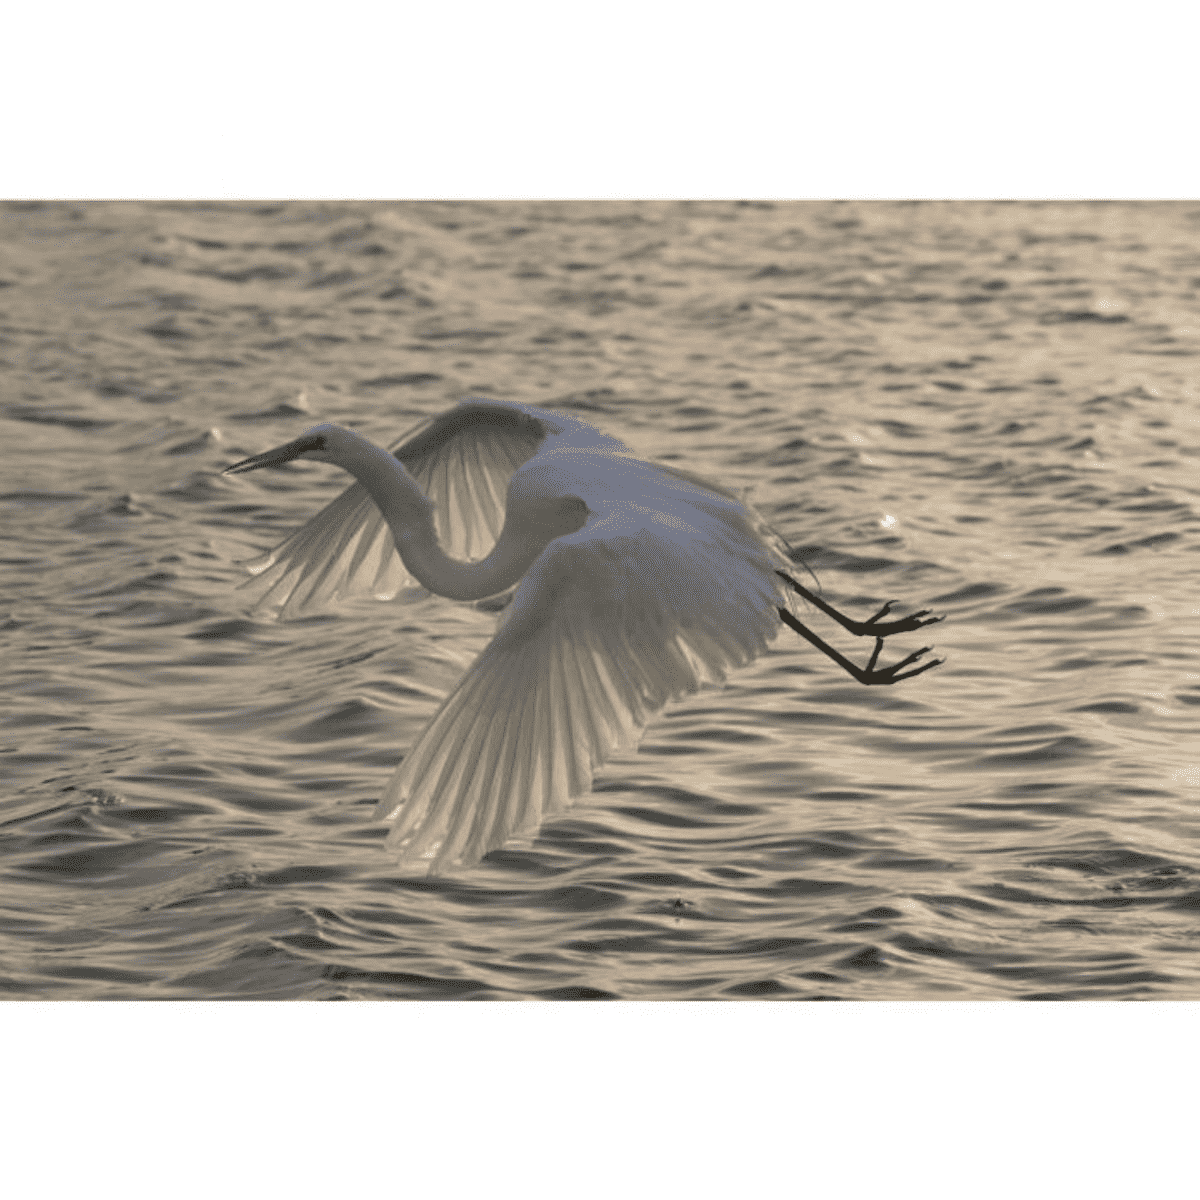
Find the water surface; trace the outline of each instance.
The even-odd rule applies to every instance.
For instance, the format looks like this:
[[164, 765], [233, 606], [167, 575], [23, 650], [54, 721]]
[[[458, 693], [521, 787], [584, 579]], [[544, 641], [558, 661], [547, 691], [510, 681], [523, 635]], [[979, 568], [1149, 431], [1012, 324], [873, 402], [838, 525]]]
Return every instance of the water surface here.
[[[1197, 462], [1200, 457], [1200, 205], [1181, 203], [530, 203], [12, 203], [0, 210], [0, 404], [5, 450], [0, 499], [0, 632], [6, 684], [0, 704], [0, 988], [9, 999], [1195, 999], [1200, 997], [1200, 670], [1196, 636]], [[448, 879], [407, 879], [391, 865], [370, 812], [389, 773], [494, 629], [492, 613], [432, 597], [358, 602], [293, 623], [254, 613], [239, 565], [309, 517], [348, 481], [319, 463], [225, 479], [221, 468], [331, 419], [383, 442], [470, 393], [575, 411], [640, 452], [750, 492], [841, 609], [863, 617], [888, 598], [949, 614], [930, 634], [946, 665], [894, 688], [862, 688], [786, 630], [758, 663], [661, 714], [637, 751], [611, 760], [585, 799], [534, 837]], [[862, 662], [865, 649], [814, 615], [813, 625]]]

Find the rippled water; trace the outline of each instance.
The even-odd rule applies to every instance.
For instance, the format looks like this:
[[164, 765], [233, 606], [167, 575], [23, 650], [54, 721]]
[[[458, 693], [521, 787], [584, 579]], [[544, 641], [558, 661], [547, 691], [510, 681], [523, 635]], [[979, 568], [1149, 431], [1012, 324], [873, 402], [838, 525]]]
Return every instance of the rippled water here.
[[[1200, 794], [1196, 464], [1200, 458], [1200, 205], [1180, 203], [196, 203], [7, 204], [0, 216], [0, 411], [4, 419], [0, 764], [3, 867], [0, 985], [10, 999], [1195, 999], [1200, 997]], [[388, 860], [370, 810], [390, 772], [493, 629], [493, 613], [435, 598], [361, 603], [292, 623], [256, 617], [238, 565], [314, 513], [347, 479], [319, 463], [226, 479], [222, 467], [333, 419], [383, 442], [470, 392], [579, 412], [641, 453], [744, 488], [817, 574], [828, 600], [859, 616], [890, 598], [949, 614], [930, 634], [946, 665], [895, 688], [861, 688], [786, 630], [755, 665], [663, 713], [636, 752], [610, 761], [587, 798], [532, 839], [449, 879], [405, 879]], [[814, 615], [813, 625], [862, 661], [865, 649]]]

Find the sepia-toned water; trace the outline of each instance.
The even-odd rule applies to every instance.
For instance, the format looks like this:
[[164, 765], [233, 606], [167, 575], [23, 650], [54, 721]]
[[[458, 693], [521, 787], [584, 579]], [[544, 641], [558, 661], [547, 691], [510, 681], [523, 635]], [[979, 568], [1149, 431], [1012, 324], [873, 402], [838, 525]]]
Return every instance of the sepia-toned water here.
[[[562, 202], [296, 203], [10, 203], [0, 211], [0, 854], [0, 990], [22, 1000], [481, 999], [1200, 1000], [1200, 597], [1200, 203], [864, 202]], [[321, 463], [223, 479], [221, 469], [329, 419], [384, 443], [471, 393], [572, 411], [634, 449], [748, 493], [841, 610], [864, 619], [889, 598], [948, 617], [921, 635], [892, 638], [884, 662], [931, 641], [945, 665], [895, 687], [863, 688], [786, 629], [757, 663], [660, 714], [637, 751], [610, 760], [582, 801], [531, 838], [446, 879], [405, 878], [389, 860], [371, 811], [389, 775], [495, 627], [494, 612], [433, 597], [362, 602], [288, 623], [257, 614], [240, 565], [304, 522], [350, 481]], [[809, 624], [861, 663], [871, 651], [814, 612]]]

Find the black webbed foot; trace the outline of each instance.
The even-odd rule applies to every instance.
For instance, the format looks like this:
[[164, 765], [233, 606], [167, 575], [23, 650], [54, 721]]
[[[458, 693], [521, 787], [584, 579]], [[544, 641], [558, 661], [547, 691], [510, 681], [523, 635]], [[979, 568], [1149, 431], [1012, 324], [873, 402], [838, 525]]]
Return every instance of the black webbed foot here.
[[859, 668], [783, 608], [777, 609], [782, 621], [833, 660], [858, 681], [866, 685], [887, 685], [911, 678], [942, 663], [944, 659], [930, 661], [902, 674], [902, 669], [918, 661], [932, 647], [924, 647], [891, 666], [877, 669], [875, 665], [883, 646], [883, 638], [893, 633], [913, 631], [945, 618], [939, 617], [921, 620], [930, 610], [922, 610], [909, 617], [882, 624], [880, 618], [887, 615], [893, 602], [888, 602], [866, 622], [855, 621], [838, 612], [781, 570], [779, 575], [790, 583], [797, 592], [854, 634], [875, 636], [875, 646], [867, 668]]

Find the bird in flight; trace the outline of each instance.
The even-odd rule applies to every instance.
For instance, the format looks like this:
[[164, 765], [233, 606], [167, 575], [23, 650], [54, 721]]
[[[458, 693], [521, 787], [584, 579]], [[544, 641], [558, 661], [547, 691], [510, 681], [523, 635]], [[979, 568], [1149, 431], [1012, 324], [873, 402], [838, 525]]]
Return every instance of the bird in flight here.
[[[664, 705], [754, 660], [785, 623], [864, 684], [892, 684], [938, 666], [941, 659], [914, 666], [929, 646], [884, 669], [875, 667], [885, 637], [930, 625], [926, 610], [889, 622], [890, 602], [866, 622], [847, 618], [791, 577], [790, 549], [735, 493], [675, 467], [638, 459], [625, 445], [574, 416], [515, 403], [472, 398], [418, 426], [388, 450], [337, 424], [319, 424], [283, 446], [235, 463], [223, 473], [237, 474], [301, 459], [336, 464], [358, 481], [250, 569], [267, 587], [256, 603], [289, 617], [359, 592], [389, 598], [414, 583], [451, 600], [481, 600], [512, 592], [495, 634], [422, 732], [383, 791], [374, 817], [393, 823], [387, 844], [405, 870], [436, 874], [472, 864], [513, 837], [528, 833], [590, 788], [593, 772], [615, 751], [635, 746], [646, 723]], [[794, 616], [788, 588], [857, 635], [877, 638], [867, 668], [855, 666]]]

